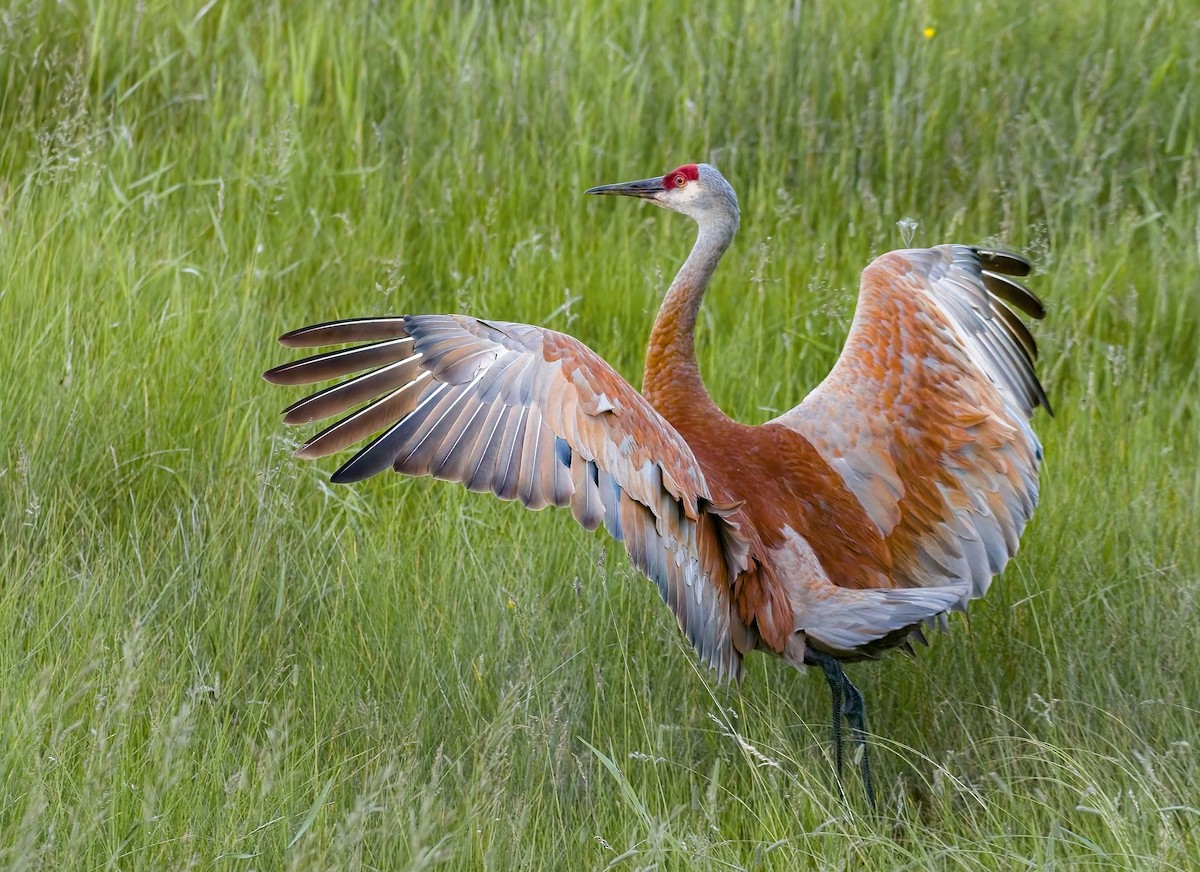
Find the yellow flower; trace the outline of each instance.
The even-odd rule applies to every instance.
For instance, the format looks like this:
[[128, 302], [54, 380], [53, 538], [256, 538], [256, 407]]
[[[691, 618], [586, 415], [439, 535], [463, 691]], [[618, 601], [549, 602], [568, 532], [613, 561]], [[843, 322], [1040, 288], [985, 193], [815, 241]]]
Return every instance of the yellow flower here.
[[936, 34], [936, 30], [933, 26], [928, 26], [924, 28], [923, 33], [924, 37], [928, 40], [930, 40], [934, 38]]

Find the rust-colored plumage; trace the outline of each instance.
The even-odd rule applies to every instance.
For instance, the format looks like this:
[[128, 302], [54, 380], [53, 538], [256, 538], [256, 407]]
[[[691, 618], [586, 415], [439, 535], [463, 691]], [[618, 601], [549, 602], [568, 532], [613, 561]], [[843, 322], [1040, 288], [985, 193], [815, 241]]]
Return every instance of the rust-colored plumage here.
[[[694, 331], [703, 291], [740, 222], [736, 196], [721, 175], [709, 165], [687, 165], [659, 178], [592, 189], [589, 193], [635, 196], [691, 216], [701, 228], [696, 244], [664, 298], [647, 351], [644, 388], [640, 394], [592, 351], [567, 335], [536, 327], [455, 315], [413, 315], [332, 322], [288, 333], [279, 340], [289, 347], [366, 343], [276, 367], [264, 375], [271, 383], [303, 385], [364, 372], [300, 401], [284, 411], [287, 424], [306, 423], [349, 413], [299, 448], [300, 457], [318, 458], [376, 436], [333, 475], [334, 482], [356, 481], [386, 469], [450, 480], [537, 508], [563, 506], [589, 531], [601, 526], [625, 545], [633, 564], [655, 582], [699, 656], [723, 677], [740, 677], [742, 657], [757, 647], [799, 665], [820, 665], [831, 685], [840, 773], [840, 717], [847, 716], [856, 741], [866, 742], [862, 699], [839, 665], [921, 637], [921, 628], [982, 594], [1013, 553], [1037, 501], [1041, 447], [1028, 422], [1036, 406], [1049, 404], [1032, 368], [1037, 345], [1010, 305], [1037, 319], [1044, 314], [1040, 301], [1011, 277], [1028, 274], [1030, 265], [1017, 255], [957, 245], [893, 252], [877, 258], [864, 272], [856, 315], [842, 355], [829, 376], [794, 409], [763, 426], [745, 426], [722, 413], [705, 390], [694, 354]], [[872, 792], [864, 745], [861, 762], [868, 795]]]

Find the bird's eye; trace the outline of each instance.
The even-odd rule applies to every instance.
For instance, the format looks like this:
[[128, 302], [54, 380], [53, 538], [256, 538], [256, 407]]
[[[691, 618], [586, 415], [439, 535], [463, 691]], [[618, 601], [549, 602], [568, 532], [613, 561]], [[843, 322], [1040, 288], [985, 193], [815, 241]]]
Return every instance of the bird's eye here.
[[675, 186], [681, 188], [686, 185], [688, 181], [687, 177], [682, 174], [677, 174], [674, 179]]

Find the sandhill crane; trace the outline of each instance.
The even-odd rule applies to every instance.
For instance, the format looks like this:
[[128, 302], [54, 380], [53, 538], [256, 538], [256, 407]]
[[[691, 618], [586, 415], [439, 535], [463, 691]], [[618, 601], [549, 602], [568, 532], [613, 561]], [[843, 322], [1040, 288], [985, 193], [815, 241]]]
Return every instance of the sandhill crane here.
[[1038, 319], [1045, 313], [1038, 299], [1008, 276], [1026, 276], [1031, 264], [1017, 255], [961, 245], [894, 251], [876, 258], [865, 270], [849, 338], [832, 372], [796, 407], [764, 425], [750, 426], [728, 418], [709, 397], [693, 351], [697, 314], [709, 280], [740, 224], [734, 189], [712, 165], [689, 163], [660, 177], [591, 188], [587, 194], [633, 196], [691, 217], [699, 226], [697, 241], [665, 295], [651, 334], [640, 394], [592, 350], [570, 336], [540, 327], [447, 314], [365, 318], [325, 323], [286, 333], [278, 341], [290, 348], [368, 342], [278, 366], [263, 375], [271, 383], [297, 386], [366, 371], [287, 407], [284, 422], [301, 425], [357, 409], [299, 447], [300, 458], [320, 458], [383, 431], [332, 475], [333, 482], [355, 482], [387, 469], [455, 481], [535, 509], [566, 506], [588, 531], [601, 526], [625, 545], [633, 565], [654, 581], [697, 653], [723, 679], [740, 679], [744, 654], [757, 649], [822, 670], [831, 690], [837, 783], [842, 786], [842, 717], [850, 725], [867, 797], [874, 803], [862, 696], [841, 665], [922, 639], [922, 628], [983, 594], [1014, 552], [1037, 501], [1041, 446], [1028, 421], [1037, 406], [1050, 406], [1033, 370], [1036, 344], [1009, 304]]

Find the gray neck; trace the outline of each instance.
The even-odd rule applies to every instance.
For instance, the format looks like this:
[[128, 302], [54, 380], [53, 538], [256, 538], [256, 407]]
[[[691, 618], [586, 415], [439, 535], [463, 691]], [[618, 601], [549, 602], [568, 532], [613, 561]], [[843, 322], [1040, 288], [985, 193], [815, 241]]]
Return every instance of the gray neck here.
[[684, 306], [681, 314], [686, 313], [686, 326], [689, 336], [694, 329], [700, 306], [708, 284], [721, 258], [731, 243], [737, 228], [737, 222], [718, 221], [701, 225], [694, 245], [668, 290], [664, 303], [674, 296], [681, 296]]

